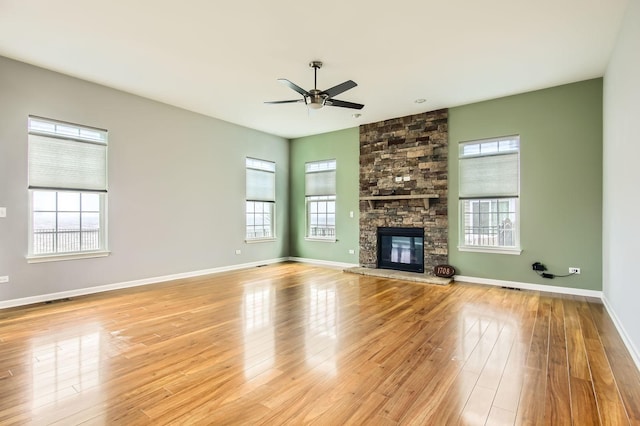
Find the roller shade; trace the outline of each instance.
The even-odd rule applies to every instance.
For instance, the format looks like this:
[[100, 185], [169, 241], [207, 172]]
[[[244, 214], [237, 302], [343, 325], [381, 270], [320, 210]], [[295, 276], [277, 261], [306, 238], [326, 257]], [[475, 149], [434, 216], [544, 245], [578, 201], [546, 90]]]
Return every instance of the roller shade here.
[[[519, 193], [519, 140], [509, 140], [510, 144], [502, 151], [498, 150], [496, 141], [486, 142], [484, 143], [492, 148], [487, 153], [475, 152], [471, 155], [465, 155], [465, 145], [461, 144], [461, 155], [459, 159], [459, 198], [508, 197], [517, 197]], [[472, 148], [482, 144], [473, 143]], [[467, 148], [467, 152], [472, 151]]]
[[305, 196], [317, 196], [336, 195], [336, 160], [328, 160], [324, 161], [306, 163], [305, 168]]
[[275, 163], [262, 160], [247, 158], [246, 179], [246, 199], [250, 201], [275, 201]]
[[[107, 155], [106, 132], [70, 125], [30, 118], [30, 131], [28, 141], [29, 189], [56, 189], [107, 192]], [[82, 140], [82, 134], [91, 134], [91, 140]], [[41, 130], [46, 125], [53, 126], [51, 131]], [[60, 131], [56, 131], [59, 126]]]

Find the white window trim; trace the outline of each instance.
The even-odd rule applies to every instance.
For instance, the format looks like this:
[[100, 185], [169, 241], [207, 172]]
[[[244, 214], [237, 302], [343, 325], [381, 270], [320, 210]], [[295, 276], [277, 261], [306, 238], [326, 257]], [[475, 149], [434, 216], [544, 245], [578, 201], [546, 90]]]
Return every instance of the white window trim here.
[[35, 255], [31, 255], [26, 257], [27, 263], [31, 264], [38, 263], [42, 263], [60, 261], [74, 260], [90, 258], [94, 258], [105, 257], [109, 256], [111, 252], [107, 250], [102, 250], [100, 251], [95, 251], [79, 252], [59, 254]]
[[501, 247], [479, 246], [457, 246], [458, 250], [461, 252], [472, 252], [485, 253], [498, 254], [515, 255], [519, 255], [522, 253], [522, 249], [517, 247], [515, 248]]
[[[313, 241], [334, 243], [337, 242], [337, 226], [334, 225], [335, 231], [333, 236], [323, 237], [313, 236], [309, 236], [309, 206], [309, 198], [315, 196], [305, 196], [305, 234], [304, 241]], [[337, 198], [336, 194], [331, 196], [335, 198], [332, 200], [334, 203], [337, 208]], [[337, 222], [337, 212], [333, 212], [335, 216]], [[312, 200], [315, 201], [320, 201], [318, 200]]]
[[[464, 236], [464, 211], [460, 202], [458, 204], [458, 208], [459, 212], [458, 217], [458, 238], [459, 244], [457, 247], [459, 252], [470, 252], [494, 254], [519, 255], [522, 253], [522, 249], [520, 237], [520, 215], [521, 211], [520, 204], [520, 177], [521, 143], [519, 134], [516, 134], [508, 136], [466, 141], [460, 142], [459, 146], [467, 144], [476, 143], [480, 144], [492, 142], [497, 142], [511, 138], [517, 138], [518, 142], [518, 186], [517, 190], [518, 194], [516, 198], [516, 218], [517, 222], [516, 239], [516, 247], [498, 246], [471, 246], [463, 244]], [[459, 166], [461, 157], [459, 154], [458, 159], [458, 168]], [[472, 155], [466, 157], [475, 157]]]
[[[276, 212], [276, 201], [263, 201], [249, 200], [245, 200], [245, 243], [277, 241], [277, 233]], [[247, 216], [246, 203], [249, 202], [256, 202], [273, 203], [273, 211], [271, 216], [272, 226], [272, 236], [264, 237], [260, 237], [248, 238], [246, 235], [246, 214]]]
[[336, 243], [338, 240], [335, 238], [329, 238], [309, 237], [305, 237], [304, 240], [307, 241], [315, 242], [332, 243]]
[[[108, 243], [108, 238], [107, 207], [108, 201], [107, 194], [105, 194], [101, 206], [103, 217], [101, 236], [104, 242], [103, 248], [93, 251], [68, 252], [60, 253], [33, 254], [33, 199], [32, 190], [29, 190], [29, 208], [30, 216], [28, 226], [29, 238], [28, 249], [29, 253], [26, 257], [28, 263], [39, 263], [81, 259], [88, 258], [105, 257], [111, 254]], [[75, 192], [84, 192], [82, 191], [72, 191]]]
[[[277, 186], [276, 176], [277, 166], [275, 161], [258, 159], [254, 157], [245, 157], [245, 180], [247, 175], [246, 172], [248, 169], [261, 171], [273, 174], [273, 182], [274, 186], [273, 199], [248, 199], [246, 189], [245, 192], [245, 236], [244, 241], [249, 244], [253, 243], [272, 242], [278, 239], [276, 218], [277, 216], [277, 198], [276, 194]], [[246, 206], [248, 202], [253, 202], [272, 203], [273, 207], [271, 217], [272, 228], [271, 226], [272, 236], [266, 237], [259, 237], [251, 238], [247, 237], [247, 219], [246, 221], [247, 213]]]
[[[520, 243], [520, 228], [518, 227], [515, 234], [516, 246], [481, 246], [461, 244], [464, 240], [464, 210], [462, 206], [462, 202], [458, 202], [459, 216], [459, 241], [458, 250], [462, 252], [475, 252], [499, 254], [521, 255], [522, 249]], [[520, 222], [520, 200], [518, 196], [516, 199], [516, 220], [519, 225]]]
[[[306, 162], [305, 165], [305, 234], [304, 241], [328, 243], [337, 243], [337, 224], [333, 226], [335, 230], [333, 236], [323, 237], [313, 236], [309, 236], [309, 215], [309, 198], [316, 197], [333, 197], [333, 201], [336, 209], [334, 213], [337, 223], [337, 159], [330, 159], [326, 160], [322, 160]], [[335, 174], [335, 180], [334, 184], [336, 187], [334, 193], [321, 195], [317, 194], [310, 195], [306, 186], [307, 175], [317, 173], [331, 172], [332, 170]], [[321, 200], [313, 200], [317, 202]]]
[[273, 242], [277, 241], [277, 238], [275, 237], [267, 237], [263, 238], [259, 238], [249, 239], [245, 239], [245, 243], [248, 244], [260, 243], [269, 242]]
[[[30, 115], [28, 119], [27, 134], [37, 136], [54, 139], [71, 140], [76, 142], [104, 146], [105, 153], [104, 160], [104, 169], [100, 168], [104, 173], [104, 179], [99, 188], [72, 188], [65, 186], [59, 188], [55, 185], [41, 186], [31, 186], [31, 175], [29, 179], [29, 192], [28, 251], [26, 258], [28, 263], [38, 263], [110, 256], [108, 241], [108, 178], [107, 174], [108, 166], [108, 131], [104, 129]], [[100, 234], [101, 246], [96, 250], [87, 250], [72, 252], [62, 252], [35, 254], [33, 245], [34, 233], [33, 223], [34, 215], [33, 191], [49, 191], [58, 193], [66, 191], [77, 193], [100, 193]], [[78, 130], [76, 134], [60, 131], [60, 126]], [[49, 129], [38, 125], [48, 125]]]

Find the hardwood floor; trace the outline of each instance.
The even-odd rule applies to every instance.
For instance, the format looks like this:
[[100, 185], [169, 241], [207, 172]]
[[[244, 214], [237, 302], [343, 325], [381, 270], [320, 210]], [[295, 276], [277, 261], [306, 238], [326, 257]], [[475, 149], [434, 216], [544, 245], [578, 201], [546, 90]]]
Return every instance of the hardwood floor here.
[[71, 300], [0, 311], [0, 424], [173, 424], [456, 425], [538, 425], [640, 424], [640, 375], [601, 303], [597, 300], [459, 283], [443, 287], [368, 277], [294, 263], [287, 263], [82, 297]]

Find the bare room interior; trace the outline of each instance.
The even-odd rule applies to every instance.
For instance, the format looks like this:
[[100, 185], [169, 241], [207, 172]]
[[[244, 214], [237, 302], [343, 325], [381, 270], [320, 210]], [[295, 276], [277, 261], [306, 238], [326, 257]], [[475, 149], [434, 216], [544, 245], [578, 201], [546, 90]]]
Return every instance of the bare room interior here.
[[358, 1], [307, 4], [285, 0], [266, 2], [109, 2], [2, 0], [0, 4], [0, 424], [197, 424], [432, 425], [640, 425], [640, 291], [633, 269], [640, 232], [637, 226], [640, 138], [640, 0], [443, 2], [410, 0], [392, 5]]

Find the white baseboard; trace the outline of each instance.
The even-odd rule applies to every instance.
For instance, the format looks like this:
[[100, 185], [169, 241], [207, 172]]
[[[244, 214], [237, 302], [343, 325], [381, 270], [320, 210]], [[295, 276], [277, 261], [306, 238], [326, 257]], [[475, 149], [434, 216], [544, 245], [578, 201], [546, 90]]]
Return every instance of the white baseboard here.
[[314, 259], [303, 258], [295, 257], [289, 257], [288, 260], [290, 261], [309, 264], [318, 266], [322, 266], [331, 268], [340, 269], [355, 267], [359, 266], [359, 264], [355, 264], [339, 262], [330, 261]]
[[23, 298], [0, 301], [0, 309], [8, 308], [62, 299], [97, 293], [114, 290], [134, 287], [181, 279], [237, 270], [250, 268], [269, 264], [280, 263], [288, 260], [288, 258], [277, 258], [268, 260], [226, 266], [208, 269], [142, 279], [99, 286], [46, 294]]
[[602, 291], [598, 291], [563, 287], [552, 286], [536, 284], [492, 279], [455, 275], [454, 281], [466, 282], [470, 283], [490, 285], [504, 287], [516, 288], [530, 290], [554, 293], [566, 294], [591, 297], [602, 299]]
[[640, 372], [640, 352], [635, 346], [632, 341], [629, 337], [625, 329], [612, 308], [608, 300], [603, 295], [602, 300], [605, 307], [617, 330], [629, 352], [635, 364]]

